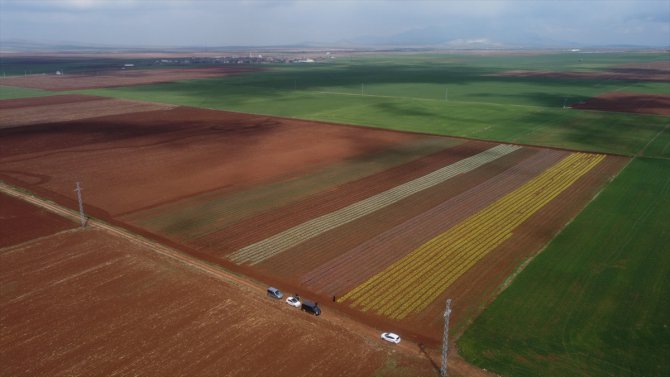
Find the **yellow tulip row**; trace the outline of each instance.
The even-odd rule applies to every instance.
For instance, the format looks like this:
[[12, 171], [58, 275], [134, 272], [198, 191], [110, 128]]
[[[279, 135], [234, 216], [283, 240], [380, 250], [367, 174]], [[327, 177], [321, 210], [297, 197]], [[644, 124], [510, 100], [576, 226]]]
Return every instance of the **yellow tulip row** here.
[[372, 310], [381, 315], [397, 319], [402, 319], [411, 313], [423, 310], [457, 279], [495, 248], [511, 237], [514, 229], [543, 207], [604, 159], [603, 155], [575, 153], [567, 157], [514, 191], [455, 226], [424, 244], [380, 273], [374, 276], [342, 297], [338, 301], [352, 301], [352, 306], [361, 306], [363, 311]]

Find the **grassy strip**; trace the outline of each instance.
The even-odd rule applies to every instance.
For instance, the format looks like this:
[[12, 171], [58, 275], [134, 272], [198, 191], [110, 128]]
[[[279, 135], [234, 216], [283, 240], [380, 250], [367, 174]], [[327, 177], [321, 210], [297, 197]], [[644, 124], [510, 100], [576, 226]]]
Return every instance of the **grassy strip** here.
[[484, 368], [508, 375], [521, 376], [557, 376], [578, 375], [601, 376], [664, 376], [670, 374], [670, 363], [666, 357], [670, 352], [670, 286], [667, 277], [670, 272], [670, 255], [666, 246], [670, 244], [670, 232], [667, 221], [670, 216], [670, 161], [660, 160], [636, 159], [531, 263], [466, 332], [459, 341], [460, 352], [467, 359]]

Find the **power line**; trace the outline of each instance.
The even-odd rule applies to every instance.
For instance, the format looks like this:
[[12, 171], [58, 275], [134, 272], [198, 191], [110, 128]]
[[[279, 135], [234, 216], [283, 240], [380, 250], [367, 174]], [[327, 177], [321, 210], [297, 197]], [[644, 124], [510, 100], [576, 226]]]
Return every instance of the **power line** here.
[[446, 303], [446, 307], [444, 315], [444, 322], [443, 344], [442, 353], [442, 362], [440, 372], [441, 377], [447, 377], [447, 365], [448, 345], [448, 341], [449, 321], [451, 310], [450, 305], [451, 307], [451, 299], [448, 299]]
[[83, 207], [83, 203], [81, 194], [81, 190], [80, 183], [76, 181], [76, 189], [73, 191], [77, 192], [77, 197], [78, 199], [80, 216], [81, 226], [84, 227], [86, 226], [86, 218]]

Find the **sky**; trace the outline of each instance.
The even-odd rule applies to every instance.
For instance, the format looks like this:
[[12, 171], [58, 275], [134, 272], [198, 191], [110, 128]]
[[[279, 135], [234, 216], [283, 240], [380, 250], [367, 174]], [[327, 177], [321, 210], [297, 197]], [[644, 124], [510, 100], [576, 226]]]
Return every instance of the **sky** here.
[[277, 0], [273, 1], [233, 0], [51, 0], [43, 1], [21, 0], [0, 0], [0, 49], [2, 41], [21, 40], [44, 43], [69, 43], [136, 47], [175, 46], [201, 46], [205, 47], [294, 45], [308, 42], [322, 44], [393, 44], [416, 45], [480, 42], [503, 46], [609, 46], [613, 45], [670, 46], [670, 0], [473, 0], [467, 1], [445, 0], [419, 1], [385, 0]]

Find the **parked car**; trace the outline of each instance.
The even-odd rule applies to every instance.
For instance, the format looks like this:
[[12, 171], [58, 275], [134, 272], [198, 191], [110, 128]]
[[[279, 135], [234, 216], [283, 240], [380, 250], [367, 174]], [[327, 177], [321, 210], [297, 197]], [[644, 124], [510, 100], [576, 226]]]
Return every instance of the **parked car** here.
[[296, 308], [300, 308], [301, 307], [301, 303], [299, 299], [295, 297], [291, 296], [286, 299], [286, 303]]
[[276, 299], [280, 299], [283, 297], [283, 293], [278, 289], [273, 287], [269, 287], [267, 290], [267, 295], [272, 298]]
[[318, 317], [321, 313], [321, 309], [318, 307], [318, 303], [313, 302], [308, 300], [304, 300], [302, 303], [301, 308], [302, 311], [305, 311]]
[[400, 336], [394, 333], [386, 332], [385, 332], [381, 334], [381, 339], [389, 342], [397, 344], [400, 343], [401, 339]]

